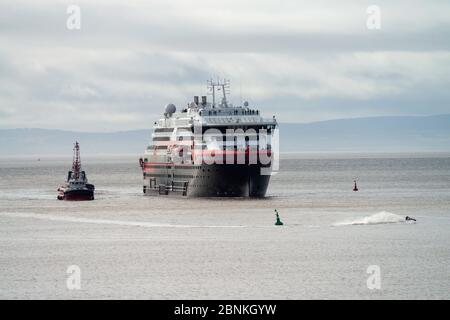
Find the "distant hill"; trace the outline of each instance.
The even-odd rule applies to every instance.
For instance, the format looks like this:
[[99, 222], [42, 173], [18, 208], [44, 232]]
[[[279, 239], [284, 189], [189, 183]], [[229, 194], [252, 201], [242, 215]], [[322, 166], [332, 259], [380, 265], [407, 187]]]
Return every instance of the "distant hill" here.
[[131, 154], [142, 154], [151, 138], [151, 130], [138, 130], [107, 133], [102, 133], [80, 132], [57, 130], [39, 129], [11, 129], [9, 130], [0, 130], [0, 156], [17, 155], [27, 155], [27, 154], [39, 156], [56, 155], [67, 155], [71, 156], [72, 152], [73, 144], [76, 141], [80, 142], [82, 155], [108, 155]]
[[[338, 151], [365, 152], [438, 151], [450, 151], [450, 114], [424, 117], [380, 117], [347, 119], [298, 124], [286, 123], [280, 124], [280, 146], [282, 152], [334, 152]], [[0, 156], [31, 155], [35, 156], [58, 155], [71, 155], [72, 145], [75, 140], [81, 143], [83, 155], [141, 154], [150, 140], [151, 129], [104, 133], [76, 132], [59, 130], [37, 129], [0, 129]]]
[[450, 151], [450, 115], [438, 115], [423, 117], [378, 117], [335, 120], [302, 124], [280, 124], [281, 151], [335, 151], [376, 152], [429, 151]]

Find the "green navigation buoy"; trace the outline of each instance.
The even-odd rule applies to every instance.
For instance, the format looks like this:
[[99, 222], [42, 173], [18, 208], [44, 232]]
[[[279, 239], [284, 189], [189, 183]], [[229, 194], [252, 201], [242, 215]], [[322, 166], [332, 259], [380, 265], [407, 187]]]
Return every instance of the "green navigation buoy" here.
[[275, 225], [278, 226], [284, 225], [283, 224], [283, 223], [280, 219], [279, 214], [277, 210], [278, 209], [275, 209], [276, 219]]

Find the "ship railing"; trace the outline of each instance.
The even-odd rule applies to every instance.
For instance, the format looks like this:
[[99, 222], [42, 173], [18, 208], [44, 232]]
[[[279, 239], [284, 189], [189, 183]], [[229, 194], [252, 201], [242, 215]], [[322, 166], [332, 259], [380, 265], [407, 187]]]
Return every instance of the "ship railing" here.
[[185, 196], [187, 195], [188, 185], [188, 181], [180, 180], [175, 180], [171, 181], [169, 184], [156, 184], [156, 180], [153, 178], [149, 180], [151, 181], [149, 186], [144, 186], [144, 193], [151, 192], [155, 192], [160, 194], [161, 195], [168, 195], [170, 191], [171, 192], [181, 193], [184, 197]]
[[173, 180], [170, 185], [166, 185], [166, 189], [168, 189], [168, 191], [175, 192], [180, 192], [184, 195], [188, 194], [187, 193], [188, 183], [188, 181], [181, 181]]

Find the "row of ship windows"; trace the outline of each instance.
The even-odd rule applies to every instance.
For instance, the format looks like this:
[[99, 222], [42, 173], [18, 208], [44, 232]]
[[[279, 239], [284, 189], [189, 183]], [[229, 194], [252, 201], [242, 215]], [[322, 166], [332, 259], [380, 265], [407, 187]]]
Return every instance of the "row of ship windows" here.
[[[238, 136], [234, 135], [235, 134], [227, 135], [225, 133], [225, 139], [218, 139], [218, 141], [224, 141], [235, 142], [241, 140], [249, 141], [251, 139], [256, 140], [260, 140], [260, 137], [256, 133], [254, 134], [250, 134]], [[172, 141], [171, 136], [156, 136], [154, 137], [153, 137], [152, 141]], [[179, 141], [194, 141], [195, 136], [178, 136], [176, 140]]]
[[[222, 150], [234, 151], [238, 151], [238, 150], [242, 151], [245, 150], [244, 146], [230, 145], [224, 145], [223, 147], [222, 145]], [[165, 145], [149, 145], [147, 148], [147, 150], [167, 150], [169, 146]], [[208, 146], [205, 144], [204, 144], [200, 147], [202, 147], [202, 150], [208, 150]], [[271, 145], [268, 145], [267, 148], [260, 148], [260, 150], [271, 149]], [[192, 146], [188, 146], [186, 147], [191, 147], [192, 149]]]
[[[174, 128], [157, 128], [153, 131], [156, 132], [173, 132]], [[179, 129], [185, 129], [190, 131], [191, 129], [191, 127], [188, 127], [184, 128], [180, 127]]]
[[[176, 169], [201, 169], [203, 173], [204, 172], [211, 172], [211, 169], [207, 168], [208, 169], [203, 168], [203, 170], [201, 166], [187, 166], [189, 167], [183, 166], [174, 166], [173, 168]], [[171, 166], [163, 165], [152, 166], [155, 168], [168, 169], [166, 170], [172, 169], [172, 167]], [[145, 157], [144, 162], [148, 162], [148, 159], [146, 158]]]
[[[224, 112], [225, 115], [233, 115], [231, 114], [238, 115], [259, 115], [259, 110], [233, 110], [233, 113], [232, 113], [228, 111]], [[199, 115], [214, 115], [221, 114], [222, 112], [222, 110], [218, 109], [220, 110], [207, 110], [201, 111], [200, 110]]]
[[[268, 130], [269, 133], [271, 129], [275, 129], [276, 125], [266, 125], [268, 124], [262, 125], [257, 125], [253, 124], [245, 125], [241, 124], [240, 126], [236, 127], [235, 125], [231, 125], [220, 127], [214, 127], [214, 129], [220, 130], [224, 133], [226, 133], [225, 129], [231, 129], [235, 130], [238, 129], [242, 129], [245, 131], [249, 129], [253, 129], [257, 130], [264, 129]], [[172, 133], [174, 130], [173, 126], [172, 128], [158, 128], [154, 129], [154, 133]], [[193, 133], [194, 131], [194, 127], [178, 127], [177, 130], [178, 134], [181, 130], [181, 132], [186, 131], [188, 131], [184, 133]]]
[[[169, 141], [171, 140], [171, 136], [155, 136], [154, 138], [153, 136], [153, 141]], [[178, 141], [192, 141], [194, 140], [194, 136], [178, 136]]]
[[[191, 175], [174, 175], [173, 179], [180, 178], [188, 178], [186, 179], [195, 178], [210, 178], [210, 176], [208, 175], [195, 175], [197, 176]], [[172, 177], [169, 173], [168, 175], [164, 174], [144, 174], [144, 177], [148, 178], [163, 177], [172, 178]]]

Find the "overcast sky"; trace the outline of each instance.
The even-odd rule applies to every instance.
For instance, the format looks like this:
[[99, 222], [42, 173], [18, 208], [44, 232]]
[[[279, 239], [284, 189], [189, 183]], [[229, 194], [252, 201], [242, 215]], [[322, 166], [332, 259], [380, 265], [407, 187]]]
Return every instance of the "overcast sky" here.
[[[248, 0], [142, 1], [130, 0], [48, 1], [0, 0], [0, 128], [32, 127], [93, 131], [107, 131], [150, 128], [168, 102], [183, 106], [192, 100], [192, 96], [206, 94], [206, 80], [211, 77], [225, 77], [231, 79], [231, 101], [238, 104], [245, 99], [271, 117], [274, 113], [281, 122], [304, 122], [342, 118], [387, 115], [425, 115], [450, 113], [450, 0], [418, 1], [350, 1]], [[381, 10], [381, 30], [371, 30], [366, 27], [368, 5], [378, 5]], [[81, 8], [81, 30], [69, 30], [66, 25], [69, 15], [65, 12], [71, 3]]]

